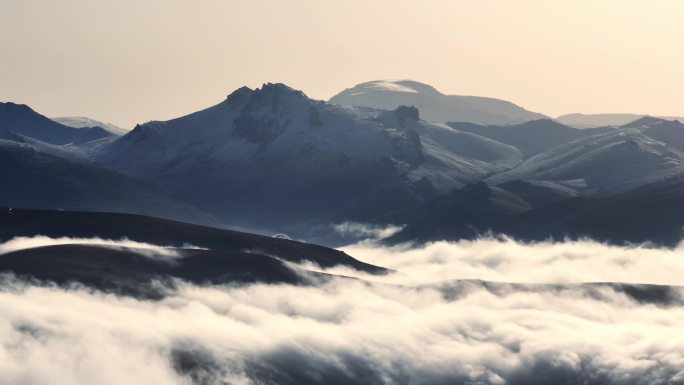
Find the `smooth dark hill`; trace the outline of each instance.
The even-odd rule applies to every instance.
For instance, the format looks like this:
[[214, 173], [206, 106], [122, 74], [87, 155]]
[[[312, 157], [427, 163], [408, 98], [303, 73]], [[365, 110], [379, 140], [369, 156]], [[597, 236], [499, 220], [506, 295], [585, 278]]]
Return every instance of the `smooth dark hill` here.
[[[26, 248], [0, 255], [0, 273], [12, 273], [20, 278], [62, 285], [78, 284], [104, 292], [146, 299], [160, 299], [175, 289], [178, 282], [206, 285], [243, 284], [255, 283], [303, 285], [318, 284], [330, 277], [326, 274], [308, 271], [298, 267], [288, 266], [286, 262], [312, 262], [322, 267], [345, 266], [373, 274], [385, 274], [386, 269], [361, 262], [340, 251], [301, 242], [128, 214], [42, 211], [1, 208], [0, 213], [0, 241], [7, 241], [16, 237], [44, 235], [54, 238], [66, 237], [74, 238], [72, 243]], [[97, 238], [114, 241], [124, 239], [161, 246], [165, 252], [155, 249], [89, 243], [82, 238]]]
[[367, 272], [381, 273], [384, 269], [359, 261], [343, 252], [325, 247], [291, 240], [179, 222], [138, 215], [108, 213], [5, 209], [0, 209], [0, 240], [8, 240], [14, 237], [43, 235], [51, 237], [90, 238], [99, 238], [112, 240], [127, 239], [162, 246], [182, 248], [188, 244], [217, 252], [222, 251], [236, 253], [253, 253], [265, 255], [296, 263], [311, 261], [323, 267], [343, 265]]
[[79, 284], [108, 293], [132, 296], [145, 299], [160, 299], [175, 288], [176, 280], [201, 285], [238, 284], [262, 283], [273, 284], [279, 283], [298, 285], [325, 279], [326, 275], [288, 267], [284, 262], [271, 256], [250, 252], [177, 249], [178, 257], [165, 260], [161, 257], [153, 258], [133, 248], [113, 247], [79, 244], [69, 244], [31, 248], [0, 255], [0, 272], [11, 272], [21, 278], [53, 283], [60, 285]]

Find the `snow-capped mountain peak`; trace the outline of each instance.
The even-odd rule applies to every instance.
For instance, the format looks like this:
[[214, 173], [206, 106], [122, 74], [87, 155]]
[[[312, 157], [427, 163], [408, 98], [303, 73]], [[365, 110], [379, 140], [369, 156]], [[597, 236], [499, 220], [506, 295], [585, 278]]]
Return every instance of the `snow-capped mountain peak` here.
[[383, 189], [396, 190], [397, 197], [362, 211], [366, 214], [375, 212], [395, 199], [414, 200], [427, 191], [447, 192], [519, 163], [522, 157], [517, 149], [476, 135], [460, 132], [444, 125], [421, 121], [419, 108], [403, 105], [391, 111], [335, 105], [311, 99], [301, 92], [279, 83], [268, 83], [258, 89], [240, 88], [219, 104], [201, 111], [169, 121], [145, 123], [99, 151], [96, 159], [119, 170], [154, 180], [201, 205], [213, 201], [223, 217], [243, 215], [238, 208], [246, 205], [257, 211], [270, 210], [269, 218], [283, 220], [289, 215], [315, 216], [325, 213], [353, 212], [352, 206], [369, 204]]
[[121, 135], [126, 134], [127, 130], [117, 126], [110, 123], [107, 123], [90, 118], [81, 116], [70, 116], [66, 117], [56, 117], [50, 118], [54, 121], [67, 126], [77, 128], [83, 128], [100, 127], [111, 133], [115, 135]]
[[330, 103], [341, 105], [360, 106], [381, 109], [394, 109], [402, 105], [412, 105], [419, 108], [425, 120], [441, 122], [470, 122], [480, 124], [512, 124], [525, 122], [530, 120], [547, 118], [543, 115], [531, 112], [509, 102], [492, 98], [469, 96], [445, 95], [430, 85], [410, 80], [377, 80], [359, 84], [351, 88], [346, 89], [331, 98]]

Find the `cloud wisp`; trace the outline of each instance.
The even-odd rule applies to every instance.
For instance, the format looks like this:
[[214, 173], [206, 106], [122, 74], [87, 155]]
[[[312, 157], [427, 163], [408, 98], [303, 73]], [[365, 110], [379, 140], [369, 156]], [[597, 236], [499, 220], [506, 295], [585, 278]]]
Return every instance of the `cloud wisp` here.
[[342, 236], [360, 239], [376, 240], [388, 237], [400, 231], [403, 227], [394, 225], [390, 226], [384, 226], [367, 224], [356, 222], [344, 222], [333, 225], [333, 230], [338, 234]]
[[[41, 247], [64, 245], [88, 245], [122, 249], [123, 248], [133, 251], [139, 254], [153, 259], [168, 260], [172, 260], [181, 257], [179, 248], [159, 246], [147, 243], [134, 241], [127, 239], [114, 240], [97, 238], [78, 238], [64, 237], [54, 238], [46, 236], [38, 235], [31, 237], [17, 237], [0, 244], [0, 255], [22, 250]], [[199, 249], [197, 246], [189, 245], [183, 245], [183, 248], [190, 249]]]

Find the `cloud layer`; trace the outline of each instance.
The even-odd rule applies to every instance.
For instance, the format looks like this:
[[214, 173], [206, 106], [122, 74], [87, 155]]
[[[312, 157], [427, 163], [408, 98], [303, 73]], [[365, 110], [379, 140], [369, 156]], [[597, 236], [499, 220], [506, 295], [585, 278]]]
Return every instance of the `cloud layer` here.
[[612, 277], [667, 279], [662, 274], [670, 267], [672, 276], [679, 273], [672, 259], [678, 251], [643, 248], [615, 248], [593, 243], [519, 244], [509, 240], [484, 240], [452, 244], [435, 244], [419, 250], [388, 250], [359, 245], [349, 248], [369, 253], [353, 255], [385, 264], [399, 271], [373, 282], [343, 278], [332, 279], [316, 286], [262, 285], [203, 287], [180, 282], [176, 290], [157, 302], [104, 294], [91, 290], [30, 284], [5, 275], [0, 285], [0, 384], [305, 384], [684, 384], [684, 288], [668, 288], [672, 301], [661, 303], [635, 300], [623, 290], [606, 285], [513, 285], [451, 280], [455, 278], [490, 278], [511, 276], [515, 281], [552, 283], [608, 280]]
[[580, 290], [492, 293], [475, 285], [454, 299], [447, 299], [439, 288], [420, 289], [338, 280], [316, 288], [258, 285], [237, 288], [184, 286], [175, 294], [157, 302], [115, 297], [84, 291], [31, 286], [0, 292], [0, 384], [134, 384], [138, 383], [179, 384], [191, 382], [213, 384], [369, 384], [505, 384], [578, 384], [684, 384], [684, 334], [684, 308], [642, 305], [606, 287], [600, 300], [584, 295]]
[[[427, 284], [452, 279], [477, 279], [504, 282], [545, 283], [621, 282], [675, 285], [684, 285], [684, 243], [673, 249], [651, 247], [647, 245], [636, 245], [629, 247], [613, 246], [588, 240], [557, 242], [524, 243], [507, 238], [494, 239], [490, 238], [471, 241], [431, 243], [421, 248], [410, 248], [404, 247], [386, 248], [370, 243], [362, 243], [342, 248], [347, 253], [366, 262], [396, 270], [397, 274], [379, 278], [371, 277], [367, 278], [384, 282], [407, 284]], [[337, 268], [327, 272], [361, 276], [355, 272]]]

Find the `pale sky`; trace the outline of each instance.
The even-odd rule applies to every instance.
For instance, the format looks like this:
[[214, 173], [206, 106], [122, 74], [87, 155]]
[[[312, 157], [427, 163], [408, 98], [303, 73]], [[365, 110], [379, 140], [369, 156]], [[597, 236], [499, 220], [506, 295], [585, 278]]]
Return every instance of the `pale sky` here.
[[266, 82], [283, 82], [321, 100], [358, 83], [378, 79], [411, 79], [431, 84], [444, 93], [495, 97], [510, 100], [528, 109], [553, 116], [565, 113], [626, 112], [684, 116], [684, 0], [241, 0], [0, 0], [0, 101], [24, 102], [47, 116], [82, 115], [131, 128], [135, 123], [173, 118], [215, 104], [239, 86], [257, 87]]

